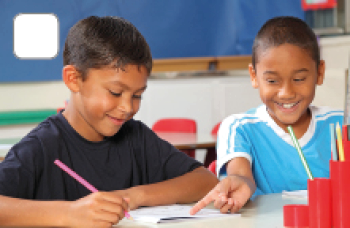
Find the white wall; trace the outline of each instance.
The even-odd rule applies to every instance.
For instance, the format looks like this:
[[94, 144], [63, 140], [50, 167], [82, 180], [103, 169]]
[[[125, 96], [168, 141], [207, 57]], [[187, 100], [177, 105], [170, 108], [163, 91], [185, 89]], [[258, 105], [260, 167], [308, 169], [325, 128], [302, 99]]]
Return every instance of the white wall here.
[[[230, 76], [218, 76], [176, 79], [150, 79], [148, 83], [148, 88], [143, 97], [140, 110], [135, 118], [141, 120], [151, 127], [156, 120], [165, 117], [181, 117], [192, 118], [196, 120], [198, 125], [198, 131], [209, 132], [214, 125], [230, 114], [243, 112], [251, 108], [255, 107], [261, 103], [258, 91], [251, 87], [249, 76], [247, 71], [241, 71]], [[12, 84], [0, 84], [0, 111], [26, 110], [37, 109], [55, 109], [64, 105], [64, 101], [69, 98], [69, 91], [62, 82], [50, 82], [46, 83]], [[315, 99], [313, 103], [316, 105], [324, 105], [342, 109], [344, 108], [345, 86], [345, 69], [327, 69], [325, 78], [324, 85], [318, 87], [316, 93]]]
[[[164, 117], [176, 117], [180, 116], [187, 117], [198, 118], [199, 130], [208, 131], [210, 127], [232, 113], [243, 112], [250, 108], [255, 106], [260, 102], [257, 91], [251, 88], [247, 70], [243, 70], [235, 73], [229, 77], [220, 77], [216, 76], [203, 78], [204, 77], [181, 79], [150, 79], [148, 88], [145, 94], [140, 111], [135, 118], [141, 119], [150, 126], [154, 123], [156, 119]], [[65, 100], [69, 99], [69, 91], [61, 81], [56, 81], [52, 82], [28, 83], [10, 83], [0, 84], [0, 112], [22, 110], [55, 109], [64, 105]], [[313, 103], [316, 105], [325, 105], [343, 109], [344, 107], [345, 85], [345, 69], [349, 66], [350, 40], [350, 36], [338, 36], [340, 37], [320, 38], [321, 57], [326, 61], [326, 78], [323, 86], [318, 87], [315, 99]]]
[[42, 109], [56, 109], [59, 107], [65, 106], [64, 105], [65, 100], [69, 99], [70, 93], [68, 89], [62, 81], [56, 81], [52, 82], [28, 83], [6, 83], [0, 84], [0, 112], [11, 111], [35, 110]]
[[227, 116], [233, 113], [243, 112], [260, 104], [261, 102], [257, 91], [251, 87], [250, 80], [248, 75], [240, 76], [217, 76], [202, 78], [149, 80], [147, 91], [145, 92], [139, 113], [134, 118], [139, 119], [151, 127], [155, 121], [161, 118], [170, 117], [182, 117], [195, 119], [198, 127], [198, 131], [203, 132], [210, 132], [213, 126]]
[[343, 110], [345, 106], [345, 87], [346, 69], [328, 69], [327, 71], [326, 69], [325, 77], [323, 85], [317, 87], [316, 92], [315, 98], [313, 102], [314, 105], [323, 106], [328, 106], [336, 108], [341, 109]]
[[319, 42], [320, 46], [321, 58], [325, 60], [326, 64], [326, 69], [344, 69], [349, 67], [350, 45], [350, 35], [343, 35], [345, 36], [329, 37], [321, 38]]

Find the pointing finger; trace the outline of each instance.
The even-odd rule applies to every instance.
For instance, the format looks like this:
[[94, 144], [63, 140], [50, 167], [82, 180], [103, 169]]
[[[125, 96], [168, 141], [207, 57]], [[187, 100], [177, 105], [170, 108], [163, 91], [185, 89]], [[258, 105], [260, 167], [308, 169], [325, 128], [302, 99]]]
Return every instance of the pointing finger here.
[[212, 191], [208, 193], [204, 198], [199, 201], [191, 208], [190, 213], [192, 215], [196, 214], [199, 211], [205, 207], [215, 199], [215, 195], [217, 194], [216, 191]]

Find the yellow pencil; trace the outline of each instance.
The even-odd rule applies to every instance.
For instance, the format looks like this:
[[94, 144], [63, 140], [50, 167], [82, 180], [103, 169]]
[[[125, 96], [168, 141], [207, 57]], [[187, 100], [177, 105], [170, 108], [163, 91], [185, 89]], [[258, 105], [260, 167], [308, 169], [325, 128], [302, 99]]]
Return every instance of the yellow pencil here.
[[339, 123], [337, 123], [336, 128], [337, 141], [339, 154], [339, 160], [341, 161], [345, 161], [344, 154], [343, 144], [342, 140], [342, 136], [341, 129]]

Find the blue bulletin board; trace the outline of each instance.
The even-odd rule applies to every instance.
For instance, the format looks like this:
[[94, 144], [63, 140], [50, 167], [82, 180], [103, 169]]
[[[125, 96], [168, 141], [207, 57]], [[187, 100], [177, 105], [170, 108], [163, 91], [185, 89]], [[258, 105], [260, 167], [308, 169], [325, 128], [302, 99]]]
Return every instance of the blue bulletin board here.
[[[103, 16], [121, 16], [132, 22], [141, 32], [145, 37], [151, 48], [154, 59], [169, 58], [217, 56], [251, 54], [251, 47], [256, 33], [265, 21], [273, 17], [283, 15], [292, 15], [303, 19], [304, 15], [300, 0], [222, 0], [218, 1], [206, 0], [179, 0], [173, 1], [143, 0], [31, 0], [6, 0], [0, 2], [0, 65], [1, 69], [0, 76], [0, 82], [12, 82], [45, 81], [61, 80], [62, 60], [62, 48], [69, 28], [79, 20], [92, 15]], [[57, 57], [49, 60], [25, 60], [17, 59], [13, 53], [13, 18], [20, 13], [52, 13], [56, 15], [59, 21], [59, 53]]]

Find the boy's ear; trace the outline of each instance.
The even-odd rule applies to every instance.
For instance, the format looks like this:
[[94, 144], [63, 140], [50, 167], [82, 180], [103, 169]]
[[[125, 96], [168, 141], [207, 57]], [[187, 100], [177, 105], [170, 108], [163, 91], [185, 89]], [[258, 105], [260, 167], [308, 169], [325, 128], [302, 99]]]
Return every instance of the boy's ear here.
[[249, 64], [249, 68], [248, 66], [251, 82], [251, 83], [253, 87], [254, 88], [258, 88], [258, 84], [256, 76], [256, 72], [252, 64]]
[[79, 86], [79, 82], [81, 79], [80, 73], [78, 71], [75, 66], [71, 65], [67, 65], [63, 67], [62, 74], [63, 80], [67, 87], [73, 92], [78, 92], [80, 87]]
[[321, 60], [317, 70], [318, 70], [317, 75], [317, 79], [316, 84], [318, 85], [322, 85], [324, 80], [325, 74], [325, 61], [323, 60]]

